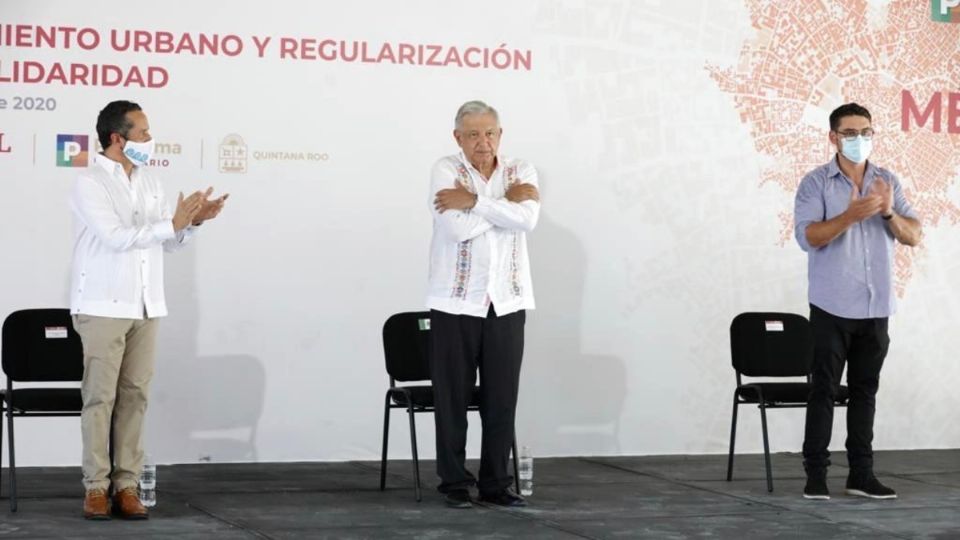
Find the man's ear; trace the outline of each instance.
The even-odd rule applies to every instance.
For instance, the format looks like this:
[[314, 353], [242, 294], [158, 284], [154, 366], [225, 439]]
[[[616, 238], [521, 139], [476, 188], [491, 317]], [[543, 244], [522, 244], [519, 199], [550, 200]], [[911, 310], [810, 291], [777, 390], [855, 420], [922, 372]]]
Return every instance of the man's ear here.
[[123, 137], [118, 134], [119, 133], [113, 132], [115, 133], [111, 133], [110, 138], [111, 145], [116, 144], [121, 146], [122, 148], [123, 142]]

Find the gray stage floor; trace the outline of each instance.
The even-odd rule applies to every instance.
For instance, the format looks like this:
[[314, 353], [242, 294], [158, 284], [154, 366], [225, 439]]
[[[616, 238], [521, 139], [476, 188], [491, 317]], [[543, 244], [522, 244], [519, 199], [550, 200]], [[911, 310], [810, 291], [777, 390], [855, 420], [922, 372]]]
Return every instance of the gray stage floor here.
[[[878, 475], [901, 494], [896, 501], [871, 501], [842, 495], [847, 468], [834, 465], [829, 483], [835, 497], [829, 501], [807, 501], [800, 498], [803, 482], [800, 456], [793, 454], [774, 455], [775, 492], [766, 492], [760, 455], [739, 456], [734, 482], [724, 482], [724, 456], [685, 456], [541, 459], [535, 461], [535, 492], [529, 508], [510, 510], [481, 506], [468, 510], [447, 509], [434, 489], [433, 462], [422, 463], [429, 482], [422, 503], [414, 502], [410, 462], [391, 461], [387, 492], [378, 491], [378, 464], [367, 462], [160, 466], [158, 504], [148, 522], [88, 522], [80, 518], [81, 494], [77, 468], [26, 468], [20, 470], [20, 510], [9, 514], [7, 472], [3, 470], [3, 499], [0, 503], [0, 538], [140, 537], [190, 539], [261, 538], [646, 538], [664, 539], [701, 538], [769, 539], [912, 538], [960, 539], [960, 450], [878, 452], [876, 460]], [[835, 455], [835, 462], [844, 462], [843, 455]]]

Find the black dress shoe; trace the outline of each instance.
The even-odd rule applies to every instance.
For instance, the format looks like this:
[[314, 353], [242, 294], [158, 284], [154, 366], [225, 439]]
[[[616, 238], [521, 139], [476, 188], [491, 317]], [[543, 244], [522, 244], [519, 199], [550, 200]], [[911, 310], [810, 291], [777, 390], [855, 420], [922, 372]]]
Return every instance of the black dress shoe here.
[[846, 493], [850, 495], [876, 499], [896, 499], [897, 495], [896, 491], [884, 485], [871, 473], [858, 475], [851, 472], [846, 484]]
[[508, 488], [492, 494], [481, 494], [479, 500], [483, 502], [499, 506], [508, 507], [524, 507], [528, 505], [525, 499]]
[[449, 507], [463, 509], [472, 507], [472, 501], [468, 490], [464, 489], [455, 489], [447, 492], [445, 499], [445, 504]]
[[827, 484], [825, 472], [814, 472], [808, 474], [807, 482], [803, 492], [803, 498], [813, 500], [829, 500], [830, 496]]

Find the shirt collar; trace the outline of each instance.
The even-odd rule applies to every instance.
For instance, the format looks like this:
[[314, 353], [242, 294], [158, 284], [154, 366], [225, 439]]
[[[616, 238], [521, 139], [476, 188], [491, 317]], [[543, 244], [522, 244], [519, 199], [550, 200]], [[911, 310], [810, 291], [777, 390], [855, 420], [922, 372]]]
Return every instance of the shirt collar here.
[[122, 166], [119, 162], [115, 161], [101, 153], [99, 153], [94, 156], [94, 162], [106, 170], [107, 172], [114, 173], [119, 169], [122, 170]]
[[115, 161], [101, 153], [99, 153], [94, 156], [94, 162], [112, 175], [119, 175], [126, 179], [133, 180], [135, 176], [139, 176], [140, 167], [135, 164], [129, 177], [126, 174], [121, 163]]
[[[837, 176], [841, 176], [844, 174], [839, 166], [839, 154], [836, 154], [828, 164], [827, 175], [829, 179]], [[865, 181], [873, 177], [875, 173], [875, 166], [868, 160], [865, 167], [864, 176]]]
[[[463, 151], [461, 150], [458, 155], [458, 157], [461, 162], [468, 170], [470, 169], [477, 170], [469, 161], [466, 157]], [[496, 156], [496, 166], [491, 176], [495, 175], [498, 170], [502, 167], [503, 157], [499, 152]]]

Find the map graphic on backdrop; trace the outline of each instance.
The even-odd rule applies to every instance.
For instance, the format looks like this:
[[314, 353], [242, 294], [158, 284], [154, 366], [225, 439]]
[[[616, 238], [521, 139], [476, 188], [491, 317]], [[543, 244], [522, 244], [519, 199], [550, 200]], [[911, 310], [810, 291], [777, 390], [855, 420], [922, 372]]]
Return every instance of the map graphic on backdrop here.
[[[907, 196], [927, 227], [960, 222], [960, 208], [948, 198], [948, 189], [956, 182], [960, 160], [960, 136], [955, 125], [960, 115], [953, 97], [948, 101], [948, 90], [960, 87], [960, 25], [931, 21], [929, 1], [893, 0], [883, 6], [863, 0], [815, 0], [800, 2], [774, 2], [746, 0], [756, 37], [742, 47], [736, 67], [706, 66], [721, 90], [732, 95], [736, 109], [749, 129], [757, 151], [773, 161], [763, 171], [761, 184], [773, 183], [793, 194], [803, 174], [829, 160], [833, 153], [827, 138], [829, 112], [840, 104], [853, 100], [869, 108], [878, 134], [874, 144], [875, 162], [899, 175]], [[902, 296], [912, 275], [914, 262], [923, 250], [898, 249], [893, 276], [897, 293]], [[792, 242], [792, 213], [783, 211], [781, 244]]]

